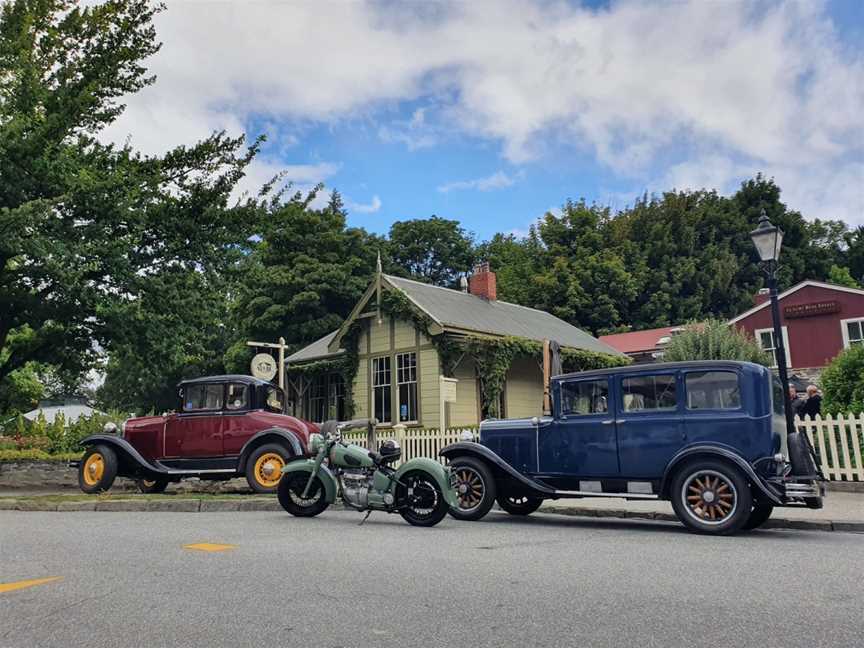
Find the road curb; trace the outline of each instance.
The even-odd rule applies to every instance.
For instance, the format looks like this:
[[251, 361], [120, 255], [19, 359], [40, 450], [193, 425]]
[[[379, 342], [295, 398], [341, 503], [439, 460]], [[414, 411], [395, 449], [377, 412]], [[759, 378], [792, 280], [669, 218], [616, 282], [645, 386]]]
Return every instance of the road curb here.
[[[543, 507], [539, 512], [557, 515], [577, 517], [595, 517], [625, 519], [645, 519], [663, 521], [679, 521], [674, 514], [646, 511], [631, 511], [612, 509], [599, 509], [583, 507], [551, 508]], [[778, 529], [789, 529], [815, 531], [830, 531], [864, 533], [864, 521], [805, 520], [782, 518], [771, 518], [764, 526], [764, 528]]]
[[[277, 500], [269, 498], [254, 498], [233, 500], [213, 500], [188, 498], [172, 500], [102, 500], [95, 497], [93, 501], [48, 502], [8, 499], [0, 500], [0, 510], [10, 510], [26, 512], [167, 512], [186, 513], [209, 512], [240, 512], [283, 511]], [[580, 507], [544, 508], [540, 512], [555, 515], [575, 517], [677, 521], [675, 514], [647, 511], [633, 511]], [[771, 518], [764, 528], [864, 533], [864, 521], [805, 520], [782, 518]]]

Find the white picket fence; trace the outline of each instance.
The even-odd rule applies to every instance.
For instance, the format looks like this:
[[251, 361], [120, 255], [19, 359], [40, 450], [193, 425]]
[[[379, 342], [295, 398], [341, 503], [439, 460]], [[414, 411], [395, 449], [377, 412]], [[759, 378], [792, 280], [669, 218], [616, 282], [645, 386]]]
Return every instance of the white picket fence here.
[[813, 420], [808, 416], [803, 419], [796, 417], [796, 425], [807, 433], [817, 453], [820, 468], [827, 479], [837, 481], [851, 481], [864, 482], [864, 456], [861, 451], [864, 447], [864, 413], [822, 417], [818, 415]]
[[[796, 417], [796, 425], [807, 433], [816, 450], [822, 472], [830, 480], [864, 482], [864, 413], [842, 415], [801, 419]], [[432, 458], [444, 462], [437, 454], [444, 446], [463, 440], [468, 436], [476, 441], [480, 432], [475, 428], [437, 429], [407, 428], [398, 425], [391, 428], [377, 429], [377, 443], [387, 438], [395, 438], [402, 449], [402, 462], [417, 457]], [[353, 431], [345, 434], [345, 441], [368, 448], [368, 440], [365, 431]]]
[[[391, 428], [379, 428], [376, 432], [378, 443], [389, 438], [395, 439], [399, 444], [402, 450], [402, 462], [418, 457], [432, 458], [444, 463], [443, 458], [439, 457], [440, 450], [450, 444], [467, 439], [475, 441], [479, 440], [479, 430], [475, 428], [453, 428], [442, 431], [438, 429], [408, 428], [398, 425]], [[368, 449], [368, 439], [365, 431], [350, 431], [343, 436], [346, 441]]]

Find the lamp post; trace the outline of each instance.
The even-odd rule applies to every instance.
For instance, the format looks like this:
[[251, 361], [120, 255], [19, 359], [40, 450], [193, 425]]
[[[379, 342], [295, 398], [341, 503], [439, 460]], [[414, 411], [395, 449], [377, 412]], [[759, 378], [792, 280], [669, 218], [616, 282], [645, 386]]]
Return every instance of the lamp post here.
[[767, 277], [771, 307], [775, 357], [777, 363], [779, 376], [782, 385], [787, 434], [795, 432], [794, 419], [790, 399], [785, 346], [782, 334], [777, 287], [777, 274], [778, 262], [784, 233], [781, 228], [773, 225], [768, 218], [763, 208], [758, 225], [750, 234], [758, 253]]

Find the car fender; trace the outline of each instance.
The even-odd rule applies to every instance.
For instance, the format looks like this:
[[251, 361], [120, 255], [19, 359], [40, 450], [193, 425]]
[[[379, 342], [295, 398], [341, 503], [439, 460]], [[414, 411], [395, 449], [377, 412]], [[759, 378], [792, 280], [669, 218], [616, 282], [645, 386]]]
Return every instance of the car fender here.
[[136, 466], [142, 470], [154, 476], [170, 475], [169, 471], [155, 466], [148, 461], [126, 440], [118, 436], [103, 434], [95, 434], [81, 440], [80, 444], [86, 448], [96, 445], [107, 445], [117, 452], [118, 456], [121, 460], [118, 472], [118, 476], [133, 477], [137, 476], [129, 468]]
[[253, 450], [259, 445], [268, 441], [265, 437], [272, 437], [273, 442], [278, 442], [286, 443], [291, 450], [291, 457], [304, 457], [306, 453], [297, 435], [289, 430], [274, 427], [259, 431], [252, 436], [244, 445], [239, 456], [237, 471], [241, 474], [244, 470], [246, 461]]
[[733, 463], [743, 471], [754, 486], [771, 501], [776, 504], [782, 504], [782, 500], [778, 496], [755, 471], [748, 461], [733, 450], [720, 445], [700, 444], [685, 448], [676, 453], [668, 463], [661, 480], [659, 492], [664, 496], [668, 497], [668, 490], [672, 480], [672, 476], [675, 470], [686, 461], [696, 456], [711, 456], [721, 458]]
[[448, 445], [438, 453], [452, 462], [456, 458], [466, 456], [477, 458], [486, 462], [518, 483], [523, 487], [533, 496], [544, 498], [555, 497], [555, 490], [550, 487], [533, 480], [521, 473], [486, 446], [475, 442], [465, 441]]
[[417, 470], [425, 472], [431, 475], [435, 480], [441, 489], [444, 496], [445, 500], [449, 506], [454, 507], [458, 505], [458, 497], [455, 489], [450, 481], [450, 471], [438, 462], [432, 459], [422, 457], [418, 457], [410, 460], [402, 464], [396, 471], [394, 476], [397, 481], [401, 481], [402, 477], [409, 472]]
[[[318, 465], [317, 474], [325, 489], [325, 497], [327, 502], [332, 504], [336, 499], [338, 487], [336, 478], [331, 471], [325, 464]], [[316, 460], [312, 459], [300, 459], [291, 461], [282, 468], [282, 475], [301, 472], [312, 474], [315, 469]]]

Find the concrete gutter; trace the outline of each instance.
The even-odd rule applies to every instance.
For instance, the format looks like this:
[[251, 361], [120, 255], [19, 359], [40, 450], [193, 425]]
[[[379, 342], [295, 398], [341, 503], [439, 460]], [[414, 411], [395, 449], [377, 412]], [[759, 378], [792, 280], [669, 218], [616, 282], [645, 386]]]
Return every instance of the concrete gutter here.
[[[255, 497], [232, 500], [186, 498], [169, 500], [103, 499], [94, 496], [93, 501], [46, 502], [28, 498], [14, 499], [0, 499], [0, 510], [64, 512], [172, 512], [181, 513], [216, 512], [283, 511], [276, 498]], [[677, 522], [677, 518], [670, 513], [613, 509], [609, 508], [555, 505], [541, 507], [540, 512], [557, 515], [592, 518], [654, 520], [666, 522]], [[772, 517], [763, 528], [864, 533], [864, 520], [857, 521], [821, 519], [792, 519], [780, 517]]]

